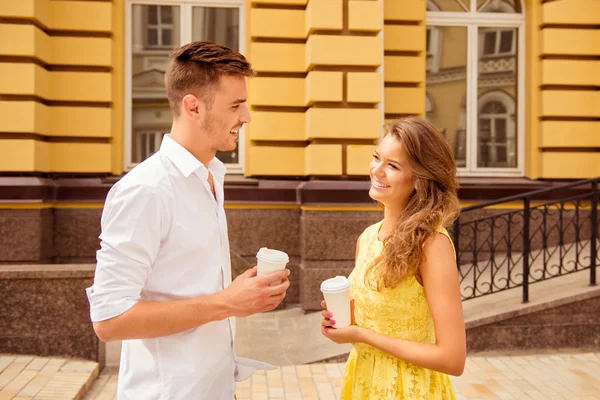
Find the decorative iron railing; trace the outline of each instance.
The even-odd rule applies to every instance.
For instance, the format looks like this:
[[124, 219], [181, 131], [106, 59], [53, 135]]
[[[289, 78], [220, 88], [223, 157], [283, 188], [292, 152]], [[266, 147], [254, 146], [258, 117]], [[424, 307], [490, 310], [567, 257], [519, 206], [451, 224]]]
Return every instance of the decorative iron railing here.
[[470, 299], [510, 289], [521, 287], [523, 303], [529, 301], [529, 284], [589, 269], [589, 285], [596, 285], [596, 266], [600, 265], [598, 207], [599, 195], [598, 188], [600, 178], [584, 180], [487, 202], [463, 208], [460, 217], [449, 230], [453, 238], [456, 251], [463, 300]]

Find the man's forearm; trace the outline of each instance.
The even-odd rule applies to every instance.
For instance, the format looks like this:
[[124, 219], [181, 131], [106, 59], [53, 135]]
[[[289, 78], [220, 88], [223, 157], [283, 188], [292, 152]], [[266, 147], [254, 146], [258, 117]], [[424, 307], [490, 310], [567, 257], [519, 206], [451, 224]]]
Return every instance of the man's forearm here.
[[163, 302], [141, 301], [123, 314], [101, 322], [94, 323], [94, 328], [99, 338], [104, 341], [135, 339], [144, 339], [171, 335], [197, 327], [210, 322], [222, 320], [232, 315], [222, 292], [215, 294], [189, 299]]

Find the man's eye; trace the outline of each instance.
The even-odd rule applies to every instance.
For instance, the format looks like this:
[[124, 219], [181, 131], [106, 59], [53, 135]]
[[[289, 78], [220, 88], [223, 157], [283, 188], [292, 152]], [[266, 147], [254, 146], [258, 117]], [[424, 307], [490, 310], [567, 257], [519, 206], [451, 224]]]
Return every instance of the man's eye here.
[[232, 110], [233, 108], [234, 110], [239, 108], [239, 105], [234, 105], [236, 106], [232, 106]]

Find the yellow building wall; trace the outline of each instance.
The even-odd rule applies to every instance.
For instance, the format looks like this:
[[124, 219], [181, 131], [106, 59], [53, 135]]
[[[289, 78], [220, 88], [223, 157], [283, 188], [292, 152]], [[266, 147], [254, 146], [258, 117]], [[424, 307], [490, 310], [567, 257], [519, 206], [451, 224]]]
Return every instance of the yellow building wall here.
[[[426, 0], [399, 1], [385, 0], [384, 5], [384, 18], [385, 22], [384, 35], [384, 50], [385, 54], [384, 71], [384, 87], [385, 121], [388, 122], [397, 118], [409, 115], [425, 116], [425, 112], [426, 26], [425, 22]], [[361, 152], [357, 150], [356, 155], [361, 154], [366, 158], [371, 156], [368, 151]]]
[[123, 11], [123, 2], [39, 0], [3, 0], [0, 5], [0, 114], [0, 172], [88, 173], [121, 173], [122, 166], [113, 162], [113, 107], [122, 105], [114, 97], [119, 91], [115, 90], [114, 65], [115, 58], [113, 36], [120, 33], [113, 23], [114, 6]]
[[600, 8], [600, 2], [593, 0], [564, 0], [543, 3], [540, 7], [540, 37], [542, 59], [539, 70], [539, 81], [541, 88], [540, 104], [539, 173], [539, 178], [586, 178], [600, 175], [600, 83]]
[[379, 106], [383, 97], [383, 40], [380, 34], [383, 29], [384, 1], [370, 0], [247, 0], [246, 5], [249, 16], [247, 20], [247, 55], [259, 76], [250, 80], [250, 103], [253, 119], [247, 128], [245, 172], [246, 176], [333, 176], [366, 175], [369, 157], [351, 150], [355, 146], [373, 147], [382, 133], [383, 111]]
[[[525, 129], [525, 176], [533, 179], [544, 178], [585, 178], [599, 175], [596, 164], [600, 165], [600, 101], [600, 60], [600, 3], [595, 0], [567, 0], [544, 2], [537, 0], [526, 0], [524, 10], [526, 18], [525, 35], [526, 39], [525, 60], [525, 102], [524, 106]], [[387, 121], [406, 115], [425, 115], [425, 42], [425, 1], [398, 2], [386, 1], [385, 6], [385, 116]], [[461, 119], [461, 110], [465, 108], [467, 50], [466, 41], [467, 29], [463, 27], [443, 26], [444, 44], [449, 38], [466, 46], [453, 46], [451, 51], [440, 52], [439, 69], [453, 70], [457, 77], [462, 70], [464, 78], [428, 86], [427, 93], [435, 108], [431, 118], [434, 125], [447, 127], [447, 139], [454, 144]], [[460, 11], [455, 0], [435, 1], [442, 11]], [[500, 89], [513, 97], [517, 95], [514, 85]], [[479, 95], [483, 94], [486, 89], [479, 89]]]
[[[260, 75], [250, 80], [250, 98], [253, 120], [246, 131], [245, 173], [249, 176], [365, 176], [373, 148], [383, 132], [383, 123], [407, 115], [425, 116], [426, 22], [426, 0], [246, 0], [246, 54]], [[124, 63], [124, 0], [2, 0], [0, 4], [0, 172], [95, 173], [123, 173]], [[552, 1], [526, 0], [525, 5], [526, 22], [525, 81], [525, 176], [532, 178], [581, 178], [598, 175], [595, 165], [600, 165], [600, 3], [596, 0], [570, 0]], [[428, 95], [438, 103], [435, 123], [455, 133], [462, 102], [455, 99], [465, 84], [457, 81], [428, 88]], [[446, 68], [465, 66], [466, 52], [443, 52], [441, 65]], [[453, 11], [456, 0], [437, 1], [445, 11]], [[466, 29], [447, 27], [458, 37], [466, 34]]]
[[541, 163], [540, 140], [541, 135], [540, 112], [540, 104], [541, 98], [540, 89], [541, 65], [540, 61], [541, 55], [541, 31], [540, 27], [542, 19], [542, 2], [529, 0], [525, 2], [525, 20], [526, 24], [525, 31], [525, 44], [526, 48], [525, 57], [525, 131], [524, 145], [525, 149], [525, 163], [524, 167], [525, 176], [534, 179], [540, 178], [541, 170]]

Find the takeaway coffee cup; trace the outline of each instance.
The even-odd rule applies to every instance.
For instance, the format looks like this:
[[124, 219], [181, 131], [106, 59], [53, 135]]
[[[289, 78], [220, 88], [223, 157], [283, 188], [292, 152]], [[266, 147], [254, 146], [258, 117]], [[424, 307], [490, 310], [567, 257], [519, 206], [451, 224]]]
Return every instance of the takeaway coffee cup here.
[[349, 326], [351, 322], [350, 296], [349, 292], [350, 284], [347, 278], [343, 276], [336, 276], [335, 278], [331, 278], [323, 281], [320, 288], [323, 294], [327, 306], [327, 310], [333, 314], [333, 319], [335, 322], [334, 328], [343, 328]]
[[289, 257], [285, 252], [273, 249], [269, 249], [265, 247], [259, 250], [256, 256], [258, 261], [257, 264], [258, 269], [257, 274], [258, 276], [262, 276], [273, 272], [285, 269], [286, 266], [289, 261]]

